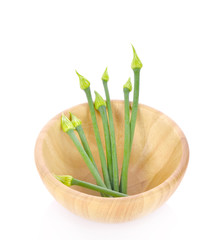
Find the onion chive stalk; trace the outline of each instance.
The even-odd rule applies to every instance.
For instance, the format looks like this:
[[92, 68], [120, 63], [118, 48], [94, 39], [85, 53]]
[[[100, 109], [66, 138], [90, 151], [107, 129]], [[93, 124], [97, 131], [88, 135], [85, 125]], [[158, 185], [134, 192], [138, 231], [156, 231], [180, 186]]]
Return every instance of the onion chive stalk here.
[[125, 85], [123, 86], [124, 96], [124, 110], [125, 118], [124, 145], [124, 155], [122, 168], [121, 175], [120, 186], [120, 190], [121, 192], [126, 194], [127, 192], [127, 183], [128, 173], [128, 169], [130, 154], [130, 113], [129, 98], [129, 94], [132, 89], [131, 79], [129, 78]]
[[95, 91], [95, 100], [94, 104], [97, 111], [98, 110], [100, 113], [102, 120], [104, 132], [105, 142], [106, 147], [107, 165], [109, 173], [111, 183], [113, 183], [113, 173], [112, 162], [111, 147], [111, 143], [109, 129], [108, 120], [106, 110], [106, 103], [102, 97]]
[[91, 94], [90, 87], [90, 82], [76, 71], [77, 74], [79, 78], [80, 84], [80, 88], [85, 91], [86, 96], [88, 101], [88, 103], [90, 110], [93, 126], [96, 140], [98, 148], [100, 158], [104, 180], [105, 184], [106, 184], [107, 188], [111, 189], [111, 185], [109, 176], [107, 166], [106, 160], [103, 148], [101, 141], [100, 135], [96, 118], [95, 111]]
[[55, 175], [56, 179], [58, 180], [67, 186], [70, 186], [75, 185], [80, 186], [96, 191], [100, 192], [100, 193], [109, 195], [113, 197], [126, 197], [127, 195], [122, 193], [111, 190], [103, 187], [99, 186], [83, 181], [76, 179], [71, 176], [67, 175]]
[[91, 160], [93, 164], [96, 168], [97, 170], [97, 166], [94, 159], [90, 148], [84, 132], [82, 127], [82, 123], [80, 119], [79, 119], [74, 115], [70, 112], [70, 119], [72, 123], [80, 138], [82, 144], [87, 154]]
[[142, 64], [132, 44], [133, 52], [133, 59], [131, 65], [132, 70], [133, 68], [134, 76], [134, 90], [133, 101], [131, 117], [130, 126], [131, 131], [130, 134], [130, 148], [132, 148], [132, 144], [134, 135], [136, 121], [138, 109], [139, 93], [139, 87], [140, 71], [143, 65]]
[[[74, 115], [70, 112], [70, 119], [73, 124], [73, 127], [74, 125], [76, 131], [77, 131], [80, 138], [82, 144], [87, 154], [91, 160], [96, 169], [98, 170], [97, 166], [94, 159], [90, 148], [84, 132], [81, 123], [82, 125], [82, 121], [79, 119]], [[101, 193], [101, 196], [106, 196], [107, 198], [107, 196]]]
[[74, 127], [71, 121], [63, 114], [62, 115], [61, 120], [61, 124], [62, 130], [68, 134], [74, 143], [84, 160], [89, 169], [96, 181], [98, 185], [103, 187], [106, 188], [106, 186], [103, 181], [97, 170], [93, 164], [89, 157], [86, 153], [83, 147], [79, 141], [77, 137], [74, 132]]
[[119, 191], [119, 182], [118, 171], [117, 152], [116, 147], [115, 132], [113, 118], [112, 110], [111, 105], [110, 96], [107, 83], [109, 80], [109, 76], [106, 67], [106, 69], [102, 76], [102, 80], [105, 92], [107, 106], [109, 122], [110, 136], [111, 141], [112, 159], [113, 177], [113, 189], [117, 191]]

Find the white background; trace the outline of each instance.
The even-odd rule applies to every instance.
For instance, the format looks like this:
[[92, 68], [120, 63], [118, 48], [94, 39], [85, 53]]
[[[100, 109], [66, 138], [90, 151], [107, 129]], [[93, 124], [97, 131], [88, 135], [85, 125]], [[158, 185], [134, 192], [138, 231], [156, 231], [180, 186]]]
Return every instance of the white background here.
[[[1, 208], [0, 213], [1, 222], [0, 239], [92, 239], [202, 239], [220, 239], [219, 227], [220, 203], [219, 193], [220, 185], [220, 112], [220, 2], [212, 0], [159, 1], [125, 1], [119, 0], [103, 1], [73, 1], [40, 0], [36, 1], [24, 0], [17, 1], [3, 0], [0, 4], [0, 119], [1, 123], [0, 142], [1, 160], [0, 193]], [[133, 43], [144, 66], [141, 72], [140, 102], [155, 108], [165, 113], [178, 123], [187, 137], [190, 148], [190, 161], [185, 177], [176, 192], [160, 209], [149, 215], [128, 223], [116, 224], [105, 224], [88, 221], [69, 212], [56, 202], [43, 185], [35, 167], [34, 158], [34, 145], [41, 128], [55, 115], [65, 109], [86, 101], [85, 95], [80, 89], [74, 68], [90, 80], [92, 89], [104, 94], [100, 78], [107, 65], [110, 76], [109, 86], [112, 99], [123, 99], [122, 87], [129, 76], [133, 76], [130, 66], [132, 55], [131, 43]]]

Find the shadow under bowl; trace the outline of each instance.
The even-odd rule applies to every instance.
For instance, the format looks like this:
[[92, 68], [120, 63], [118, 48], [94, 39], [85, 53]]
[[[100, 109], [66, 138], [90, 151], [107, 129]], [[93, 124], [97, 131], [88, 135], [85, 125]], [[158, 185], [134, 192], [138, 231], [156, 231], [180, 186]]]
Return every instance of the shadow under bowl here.
[[[189, 156], [189, 150], [186, 138], [180, 128], [168, 117], [162, 113], [145, 105], [139, 104], [136, 126], [129, 166], [128, 179], [128, 197], [118, 198], [106, 198], [100, 197], [99, 193], [77, 186], [68, 187], [58, 181], [53, 175], [71, 175], [78, 179], [90, 182], [95, 184], [95, 181], [88, 168], [68, 135], [61, 130], [60, 121], [61, 113], [50, 120], [40, 133], [37, 140], [35, 148], [35, 160], [38, 171], [44, 183], [49, 191], [59, 203], [71, 211], [76, 214], [92, 220], [106, 222], [119, 222], [128, 221], [153, 211], [164, 203], [172, 194], [176, 189], [181, 181], [187, 167]], [[101, 173], [100, 161], [91, 119], [88, 104], [81, 104], [64, 111], [64, 114], [68, 115], [70, 111], [75, 115], [82, 120], [82, 126], [84, 130], [92, 152], [100, 173]], [[111, 100], [114, 121], [119, 173], [120, 174], [122, 166], [124, 146], [124, 101]], [[105, 147], [104, 134], [100, 115], [96, 113], [97, 120], [104, 149]]]

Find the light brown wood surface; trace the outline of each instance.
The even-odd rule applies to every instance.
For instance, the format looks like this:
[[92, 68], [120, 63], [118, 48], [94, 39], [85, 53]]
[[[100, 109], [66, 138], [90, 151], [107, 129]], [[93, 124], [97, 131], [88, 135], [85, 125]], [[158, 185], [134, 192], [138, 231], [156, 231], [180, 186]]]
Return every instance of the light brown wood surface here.
[[[61, 130], [60, 123], [61, 113], [48, 122], [40, 133], [35, 146], [35, 159], [37, 168], [42, 179], [47, 188], [57, 201], [72, 212], [76, 214], [92, 220], [108, 222], [119, 222], [131, 220], [148, 213], [154, 210], [163, 204], [172, 194], [178, 186], [185, 172], [188, 163], [189, 155], [189, 151], [187, 141], [184, 135], [180, 129], [172, 120], [162, 113], [152, 108], [140, 104], [139, 106], [136, 126], [129, 167], [128, 180], [128, 197], [120, 198], [107, 198], [99, 197], [99, 194], [91, 190], [75, 186], [67, 187], [54, 178], [53, 174], [62, 175], [68, 174], [78, 179], [90, 182], [95, 184], [94, 180], [82, 158], [68, 135]], [[100, 171], [101, 172], [100, 162], [91, 119], [89, 109], [87, 104], [81, 104], [63, 112], [69, 116], [69, 110], [82, 120], [82, 125], [90, 145], [94, 157]], [[124, 141], [124, 106], [123, 101], [112, 101], [112, 106], [116, 136], [118, 163], [120, 172], [122, 165]], [[100, 116], [97, 112], [97, 119], [104, 149], [104, 135]]]

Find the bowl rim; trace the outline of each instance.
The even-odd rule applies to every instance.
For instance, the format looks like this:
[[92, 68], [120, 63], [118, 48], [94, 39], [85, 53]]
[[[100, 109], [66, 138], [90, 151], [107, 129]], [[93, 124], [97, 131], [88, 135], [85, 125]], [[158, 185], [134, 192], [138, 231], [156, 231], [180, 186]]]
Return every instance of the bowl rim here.
[[[170, 185], [173, 185], [173, 182], [179, 180], [178, 182], [180, 182], [184, 175], [189, 161], [189, 146], [186, 138], [183, 132], [177, 124], [172, 119], [162, 112], [158, 110], [144, 104], [139, 104], [141, 107], [154, 112], [163, 116], [163, 118], [168, 120], [169, 124], [172, 124], [176, 132], [179, 136], [181, 141], [182, 151], [182, 156], [180, 161], [178, 165], [171, 175], [163, 182], [155, 187], [151, 189], [137, 194], [129, 195], [125, 197], [111, 198], [103, 197], [92, 195], [78, 191], [63, 184], [57, 180], [47, 167], [44, 161], [44, 158], [42, 153], [41, 148], [43, 142], [43, 138], [51, 124], [52, 124], [53, 120], [57, 120], [61, 115], [63, 113], [67, 113], [75, 107], [79, 107], [83, 105], [88, 105], [88, 103], [80, 103], [82, 104], [75, 105], [63, 111], [56, 115], [48, 121], [46, 125], [42, 128], [37, 138], [35, 146], [35, 162], [38, 172], [42, 179], [46, 177], [58, 187], [62, 189], [69, 194], [73, 195], [80, 198], [86, 197], [88, 199], [92, 199], [108, 201], [124, 201], [133, 199], [146, 197], [149, 193], [150, 195], [154, 192], [160, 191], [160, 190], [165, 188]], [[118, 102], [123, 103], [123, 100], [111, 100], [111, 102]]]

